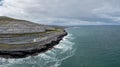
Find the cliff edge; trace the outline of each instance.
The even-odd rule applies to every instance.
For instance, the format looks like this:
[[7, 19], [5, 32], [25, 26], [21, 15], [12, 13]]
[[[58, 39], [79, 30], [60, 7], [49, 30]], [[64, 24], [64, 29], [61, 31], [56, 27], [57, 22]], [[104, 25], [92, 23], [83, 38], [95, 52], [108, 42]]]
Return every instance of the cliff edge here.
[[67, 33], [64, 29], [59, 27], [55, 27], [39, 24], [33, 23], [29, 21], [22, 20], [6, 17], [0, 17], [0, 57], [9, 58], [21, 58], [26, 57], [31, 55], [35, 55], [41, 52], [43, 52], [51, 48], [55, 45], [59, 43], [62, 38], [67, 35]]

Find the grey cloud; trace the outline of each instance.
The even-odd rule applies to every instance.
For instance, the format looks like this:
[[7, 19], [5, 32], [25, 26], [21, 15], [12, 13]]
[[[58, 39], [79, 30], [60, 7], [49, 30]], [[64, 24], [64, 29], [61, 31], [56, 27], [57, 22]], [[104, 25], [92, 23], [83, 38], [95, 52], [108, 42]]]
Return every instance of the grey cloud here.
[[47, 24], [75, 24], [73, 25], [82, 24], [100, 24], [101, 21], [101, 24], [112, 23], [119, 23], [120, 19], [120, 9], [119, 4], [120, 2], [117, 0], [70, 0], [72, 1], [68, 0], [13, 0], [4, 0], [3, 5], [4, 6], [0, 7], [0, 15], [4, 15], [13, 17], [25, 19], [36, 22]]

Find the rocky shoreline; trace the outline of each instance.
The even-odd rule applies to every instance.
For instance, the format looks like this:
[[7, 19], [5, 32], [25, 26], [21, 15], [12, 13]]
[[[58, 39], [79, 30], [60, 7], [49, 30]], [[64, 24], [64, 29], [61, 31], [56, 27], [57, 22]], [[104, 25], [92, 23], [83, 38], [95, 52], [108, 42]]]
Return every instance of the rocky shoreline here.
[[7, 58], [22, 58], [30, 56], [40, 54], [38, 53], [44, 52], [48, 50], [49, 50], [54, 47], [54, 45], [60, 44], [59, 43], [63, 38], [63, 37], [67, 35], [67, 33], [63, 28], [53, 27], [45, 25], [38, 24], [23, 20], [21, 20], [5, 17], [0, 17], [0, 57]]
[[40, 42], [39, 45], [35, 48], [34, 46], [32, 49], [26, 50], [12, 50], [14, 51], [10, 50], [12, 51], [8, 50], [0, 50], [0, 57], [7, 58], [22, 58], [30, 56], [33, 56], [46, 51], [51, 49], [52, 48], [56, 45], [60, 43], [59, 42], [63, 39], [63, 37], [67, 35], [67, 32], [64, 32], [63, 34], [56, 36], [58, 37], [52, 38], [50, 39], [48, 43], [46, 43], [43, 45], [41, 47], [40, 43], [41, 44]]

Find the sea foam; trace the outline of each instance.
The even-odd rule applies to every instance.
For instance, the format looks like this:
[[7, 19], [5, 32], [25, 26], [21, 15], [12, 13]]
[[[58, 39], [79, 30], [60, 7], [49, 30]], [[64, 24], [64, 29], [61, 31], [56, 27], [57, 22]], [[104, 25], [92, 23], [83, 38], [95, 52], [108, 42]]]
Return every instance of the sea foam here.
[[70, 57], [74, 55], [74, 51], [75, 51], [73, 48], [74, 43], [72, 42], [73, 36], [72, 38], [72, 34], [68, 34], [68, 35], [64, 37], [62, 41], [60, 41], [60, 43], [53, 48], [53, 49], [48, 51], [44, 53], [40, 53], [39, 55], [35, 56], [30, 56], [26, 58], [18, 59], [8, 59], [0, 58], [0, 67], [57, 67], [61, 65], [62, 61], [63, 61]]

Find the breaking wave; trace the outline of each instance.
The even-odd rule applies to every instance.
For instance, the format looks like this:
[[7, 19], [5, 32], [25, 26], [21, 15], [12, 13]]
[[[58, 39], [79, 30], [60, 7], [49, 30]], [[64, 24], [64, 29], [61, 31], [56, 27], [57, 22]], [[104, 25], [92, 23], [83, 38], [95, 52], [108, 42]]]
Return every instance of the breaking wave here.
[[68, 34], [68, 35], [64, 37], [62, 41], [51, 50], [48, 51], [44, 53], [40, 53], [39, 55], [35, 56], [31, 56], [26, 58], [18, 59], [8, 59], [0, 58], [0, 67], [57, 67], [61, 65], [62, 61], [63, 61], [70, 57], [74, 55], [75, 48], [74, 50], [73, 47], [74, 43], [72, 41], [73, 39], [72, 34]]

